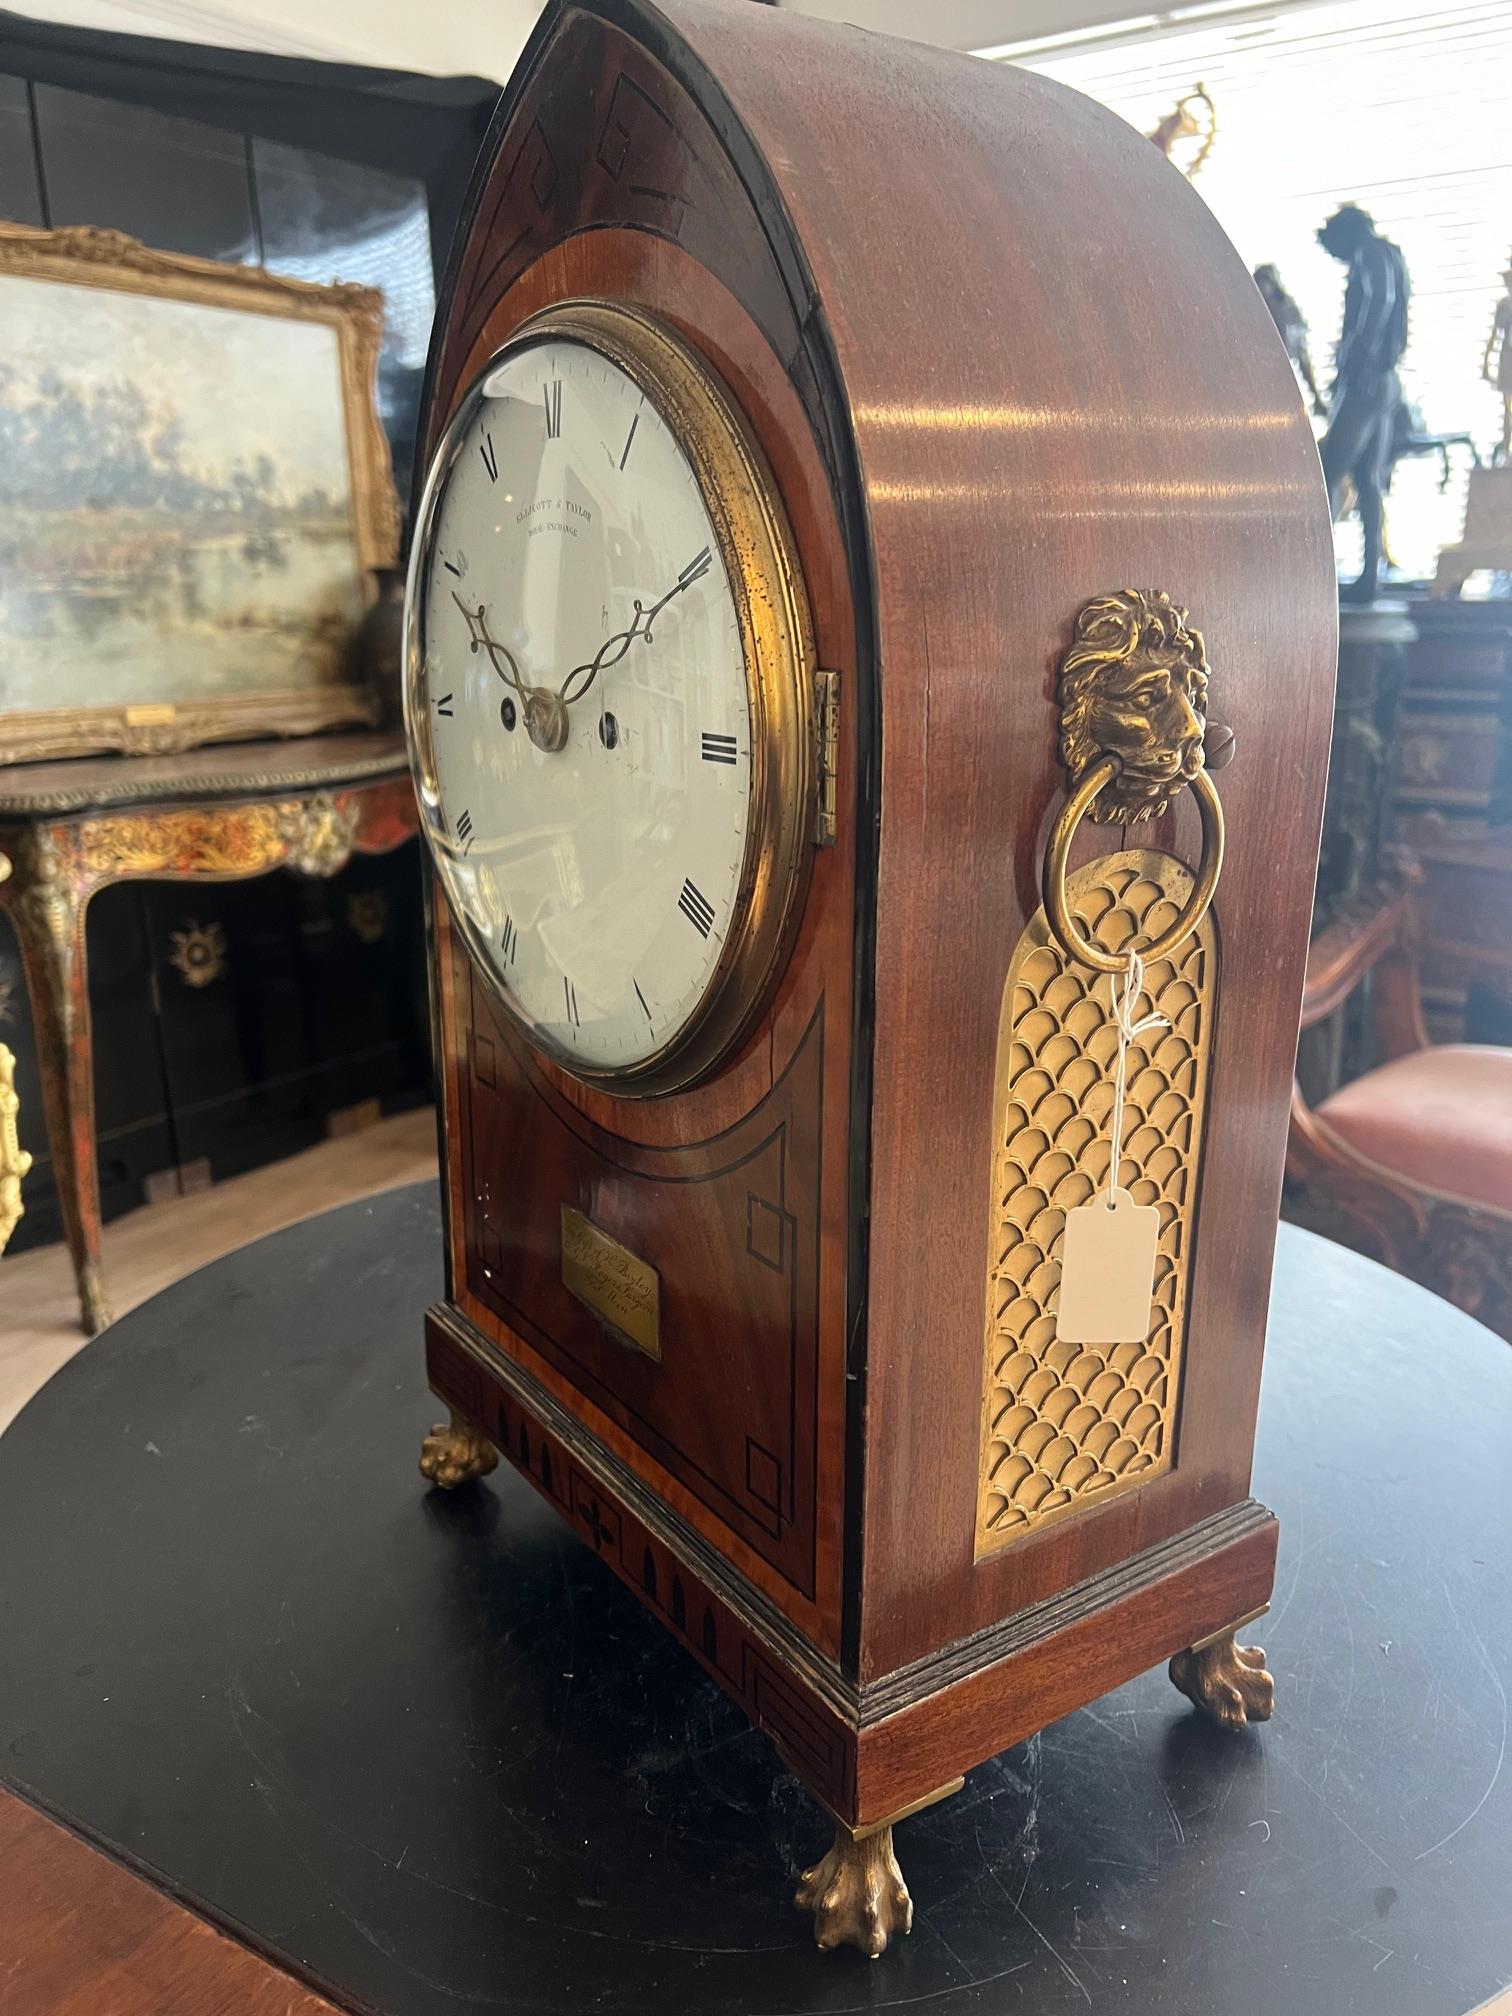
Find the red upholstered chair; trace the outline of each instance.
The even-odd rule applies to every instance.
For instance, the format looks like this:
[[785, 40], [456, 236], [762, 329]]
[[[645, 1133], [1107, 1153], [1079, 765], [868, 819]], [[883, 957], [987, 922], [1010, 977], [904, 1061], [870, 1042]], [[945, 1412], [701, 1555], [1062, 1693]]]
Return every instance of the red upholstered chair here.
[[1301, 1022], [1306, 1030], [1339, 1008], [1368, 975], [1378, 1065], [1311, 1108], [1294, 1082], [1288, 1166], [1288, 1215], [1384, 1262], [1470, 1311], [1512, 1342], [1512, 1049], [1480, 1045], [1430, 1045], [1421, 1013], [1416, 956], [1421, 873], [1407, 866], [1400, 889], [1370, 912], [1339, 920], [1317, 935], [1310, 951]]

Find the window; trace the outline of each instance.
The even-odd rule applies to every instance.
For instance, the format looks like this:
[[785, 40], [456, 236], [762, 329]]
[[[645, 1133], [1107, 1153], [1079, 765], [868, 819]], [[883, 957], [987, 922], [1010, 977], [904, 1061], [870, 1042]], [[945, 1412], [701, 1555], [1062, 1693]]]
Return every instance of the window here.
[[[1326, 391], [1342, 307], [1344, 269], [1318, 248], [1313, 233], [1340, 201], [1357, 201], [1404, 253], [1413, 284], [1409, 344], [1402, 368], [1403, 388], [1432, 432], [1471, 431], [1483, 452], [1500, 436], [1500, 403], [1479, 371], [1512, 232], [1512, 3], [1449, 6], [1431, 12], [1391, 0], [1347, 0], [1347, 4], [1294, 6], [1201, 22], [1016, 53], [1014, 58], [1101, 101], [1147, 133], [1199, 79], [1215, 100], [1217, 141], [1195, 184], [1249, 266], [1273, 262], [1309, 322], [1315, 369]], [[1388, 506], [1387, 540], [1393, 558], [1408, 575], [1431, 575], [1438, 550], [1461, 536], [1466, 458], [1458, 451], [1449, 491], [1440, 494], [1437, 458], [1402, 462]], [[1346, 568], [1358, 565], [1358, 529], [1338, 528], [1339, 555]]]

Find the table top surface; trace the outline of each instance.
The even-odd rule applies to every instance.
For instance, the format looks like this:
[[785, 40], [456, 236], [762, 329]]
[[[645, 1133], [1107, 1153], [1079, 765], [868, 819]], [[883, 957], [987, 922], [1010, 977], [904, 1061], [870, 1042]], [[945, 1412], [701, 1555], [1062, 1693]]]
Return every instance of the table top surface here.
[[758, 1734], [532, 1492], [508, 1470], [453, 1497], [425, 1491], [414, 1469], [420, 1436], [437, 1410], [424, 1389], [420, 1320], [441, 1279], [438, 1201], [428, 1184], [335, 1211], [241, 1250], [137, 1309], [62, 1369], [0, 1440], [0, 1777], [340, 1999], [385, 2012], [720, 2012], [1097, 2010], [1207, 2016], [1280, 2005], [1288, 2016], [1460, 2016], [1512, 1980], [1512, 1772], [1505, 1764], [1512, 1656], [1512, 1350], [1455, 1310], [1342, 1249], [1282, 1228], [1254, 1480], [1283, 1526], [1275, 1604], [1258, 1635], [1278, 1683], [1275, 1720], [1234, 1738], [1190, 1713], [1160, 1672], [1147, 1674], [969, 1775], [962, 1794], [896, 1829], [917, 1924], [881, 1961], [818, 1952], [788, 1898], [795, 1871], [828, 1844], [828, 1827]]
[[378, 730], [208, 746], [168, 755], [139, 757], [109, 755], [70, 760], [0, 766], [0, 821], [33, 822], [107, 808], [144, 807], [188, 801], [221, 800], [299, 792], [371, 782], [404, 771], [408, 760], [403, 733]]

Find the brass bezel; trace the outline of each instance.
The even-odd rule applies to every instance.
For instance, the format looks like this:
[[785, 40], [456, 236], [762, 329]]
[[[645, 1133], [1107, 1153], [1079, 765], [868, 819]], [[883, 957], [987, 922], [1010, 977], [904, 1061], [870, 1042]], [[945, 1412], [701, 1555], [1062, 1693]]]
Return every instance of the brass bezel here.
[[[499, 1002], [534, 1047], [577, 1081], [623, 1098], [683, 1090], [711, 1073], [739, 1044], [765, 1006], [796, 927], [815, 832], [817, 784], [813, 631], [794, 543], [772, 474], [728, 391], [685, 341], [653, 316], [619, 304], [575, 299], [532, 316], [488, 359], [459, 400], [433, 457], [418, 515], [405, 600], [405, 720], [423, 830], [460, 936]], [[563, 340], [584, 344], [627, 373], [670, 426], [692, 469], [718, 541], [740, 626], [751, 723], [750, 813], [742, 873], [724, 946], [698, 1007], [679, 1031], [655, 1053], [631, 1065], [597, 1070], [552, 1040], [513, 1000], [461, 905], [452, 901], [428, 713], [423, 705], [426, 598], [439, 502], [491, 373], [521, 350]]]

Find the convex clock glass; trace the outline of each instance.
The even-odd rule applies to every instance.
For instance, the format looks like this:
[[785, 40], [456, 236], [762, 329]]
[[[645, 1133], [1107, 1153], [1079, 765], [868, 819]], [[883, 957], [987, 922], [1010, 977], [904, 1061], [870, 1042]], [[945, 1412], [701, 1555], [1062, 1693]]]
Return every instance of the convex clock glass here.
[[533, 324], [490, 361], [459, 406], [427, 484], [412, 564], [407, 701], [423, 814], [455, 915], [502, 1001], [540, 1047], [573, 1072], [623, 1090], [654, 1090], [698, 1074], [733, 1042], [758, 1006], [790, 916], [812, 818], [807, 626], [778, 504], [736, 414], [710, 373], [661, 325], [626, 311], [582, 303]]

